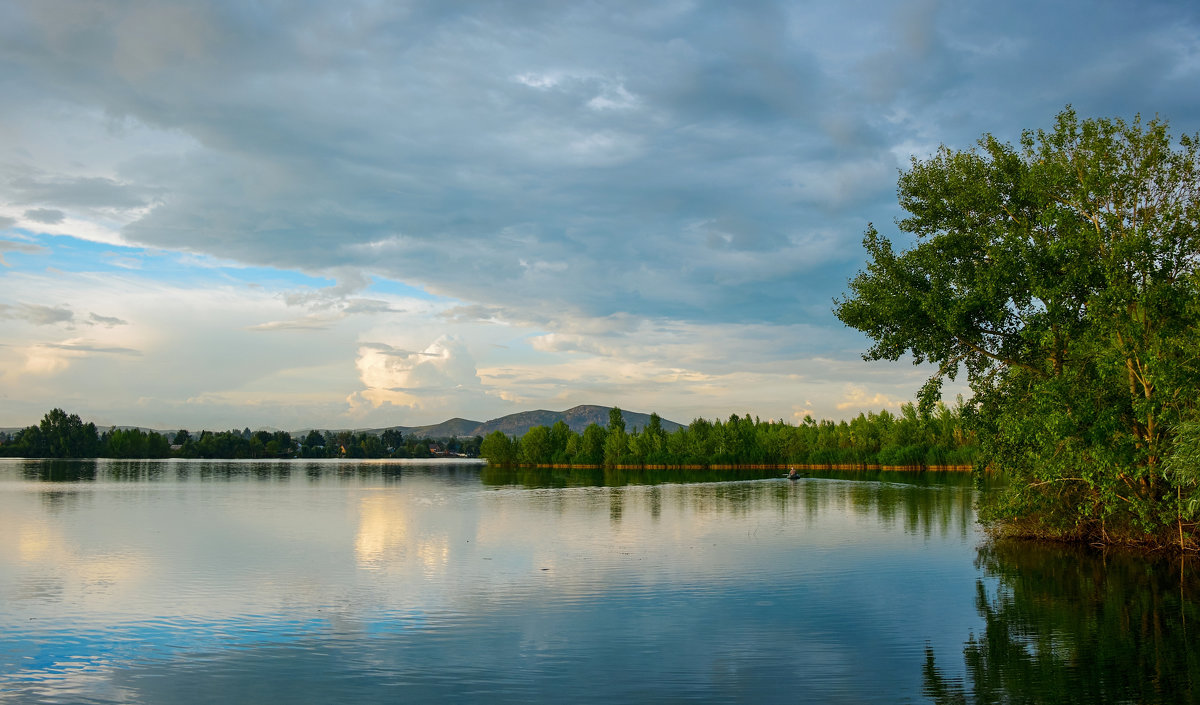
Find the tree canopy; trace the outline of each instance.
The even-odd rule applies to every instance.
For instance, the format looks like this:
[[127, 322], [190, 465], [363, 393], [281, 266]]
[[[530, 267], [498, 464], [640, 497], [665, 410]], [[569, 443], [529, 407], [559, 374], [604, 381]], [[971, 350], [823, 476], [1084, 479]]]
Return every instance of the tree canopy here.
[[534, 426], [518, 439], [496, 430], [484, 439], [479, 453], [493, 465], [652, 466], [773, 465], [791, 464], [825, 466], [904, 466], [913, 468], [970, 465], [974, 458], [976, 439], [961, 426], [962, 407], [937, 404], [931, 413], [922, 414], [910, 403], [902, 405], [898, 416], [887, 411], [860, 414], [853, 419], [840, 421], [807, 419], [800, 426], [732, 414], [727, 421], [699, 419], [666, 433], [657, 414], [652, 414], [646, 428], [627, 431], [618, 423], [607, 429], [592, 423], [580, 435], [560, 421], [552, 427]]
[[380, 434], [363, 431], [328, 431], [310, 430], [299, 444], [287, 431], [269, 431], [232, 430], [216, 432], [206, 430], [193, 434], [181, 429], [173, 434], [177, 448], [172, 448], [171, 440], [165, 434], [134, 428], [112, 428], [100, 434], [93, 422], [83, 423], [79, 416], [56, 408], [46, 414], [39, 425], [24, 428], [11, 437], [0, 433], [0, 457], [61, 458], [164, 458], [171, 457], [215, 459], [275, 459], [296, 457], [313, 458], [427, 458], [432, 456], [431, 446], [436, 445], [447, 452], [476, 457], [483, 438], [450, 437], [446, 439], [406, 438], [397, 429], [386, 429]]
[[875, 340], [864, 358], [895, 360], [906, 354], [938, 367], [919, 395], [925, 407], [938, 398], [942, 381], [965, 371], [973, 394], [967, 413], [982, 442], [979, 462], [1010, 472], [1015, 482], [982, 515], [1001, 531], [1100, 541], [1177, 541], [1181, 547], [1194, 546], [1196, 472], [1168, 472], [1179, 427], [1196, 421], [1200, 379], [1200, 274], [1200, 166], [1195, 135], [1173, 140], [1164, 120], [1079, 119], [1069, 107], [1058, 115], [1051, 130], [1025, 131], [1017, 147], [985, 134], [971, 150], [941, 149], [928, 160], [915, 159], [898, 180], [899, 201], [909, 215], [896, 223], [912, 246], [902, 250], [870, 226], [864, 240], [870, 263], [850, 283], [849, 293], [835, 304], [837, 317]]

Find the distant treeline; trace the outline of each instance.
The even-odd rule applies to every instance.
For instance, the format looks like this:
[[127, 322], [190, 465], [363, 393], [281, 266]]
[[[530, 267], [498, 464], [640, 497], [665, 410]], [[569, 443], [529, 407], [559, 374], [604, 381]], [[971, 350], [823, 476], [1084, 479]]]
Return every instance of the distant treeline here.
[[607, 429], [592, 423], [580, 435], [560, 421], [551, 426], [535, 426], [518, 439], [497, 431], [485, 437], [479, 454], [495, 465], [692, 466], [796, 464], [829, 465], [871, 465], [919, 467], [973, 464], [978, 446], [974, 433], [964, 430], [962, 404], [952, 408], [939, 403], [933, 412], [922, 415], [912, 403], [901, 405], [899, 415], [886, 412], [860, 414], [852, 420], [818, 422], [807, 416], [799, 426], [732, 415], [727, 421], [698, 419], [672, 432], [664, 431], [658, 414], [652, 414], [645, 428], [627, 431], [620, 408], [612, 408]]
[[381, 434], [346, 431], [309, 431], [302, 440], [293, 439], [290, 433], [242, 430], [188, 432], [182, 428], [171, 437], [157, 432], [114, 428], [100, 433], [94, 423], [83, 423], [79, 416], [56, 408], [45, 415], [39, 425], [28, 427], [12, 435], [0, 434], [0, 456], [39, 458], [125, 458], [148, 459], [173, 457], [215, 459], [328, 458], [427, 458], [443, 455], [478, 456], [482, 437], [439, 439], [404, 437], [401, 432], [389, 428]]
[[620, 408], [611, 409], [607, 428], [592, 423], [581, 433], [574, 432], [562, 420], [549, 427], [536, 425], [518, 439], [497, 431], [488, 436], [440, 439], [406, 437], [392, 428], [380, 434], [346, 431], [310, 431], [300, 440], [283, 431], [177, 431], [171, 438], [158, 432], [115, 428], [100, 433], [95, 425], [57, 408], [46, 414], [38, 426], [30, 426], [9, 437], [0, 435], [0, 456], [43, 458], [191, 458], [216, 459], [323, 458], [426, 458], [448, 455], [487, 458], [493, 465], [700, 466], [793, 464], [802, 465], [873, 465], [919, 467], [973, 464], [977, 446], [975, 435], [963, 429], [962, 407], [939, 406], [930, 414], [920, 414], [913, 404], [904, 404], [897, 415], [886, 411], [862, 414], [848, 421], [816, 421], [808, 417], [798, 425], [731, 415], [727, 421], [699, 419], [670, 433], [663, 429], [659, 415], [653, 413], [645, 428], [627, 430]]

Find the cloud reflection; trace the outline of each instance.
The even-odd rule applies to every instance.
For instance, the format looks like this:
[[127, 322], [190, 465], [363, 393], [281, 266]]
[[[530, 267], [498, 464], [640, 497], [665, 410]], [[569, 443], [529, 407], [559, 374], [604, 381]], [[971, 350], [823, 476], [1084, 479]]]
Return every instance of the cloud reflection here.
[[387, 493], [364, 496], [359, 503], [359, 524], [355, 537], [354, 552], [358, 567], [375, 571], [402, 570], [413, 560], [412, 568], [419, 567], [425, 579], [432, 579], [446, 572], [450, 561], [450, 539], [443, 531], [429, 527], [432, 508], [443, 503], [424, 497]]
[[404, 559], [407, 554], [408, 531], [405, 519], [405, 506], [392, 495], [372, 495], [362, 499], [359, 506], [359, 524], [354, 547], [355, 555], [359, 566], [368, 569], [379, 570]]

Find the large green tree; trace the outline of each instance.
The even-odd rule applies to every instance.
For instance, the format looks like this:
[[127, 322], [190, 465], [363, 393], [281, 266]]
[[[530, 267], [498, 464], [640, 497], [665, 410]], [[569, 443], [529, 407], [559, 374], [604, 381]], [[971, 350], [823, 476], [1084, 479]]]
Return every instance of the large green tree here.
[[518, 446], [508, 435], [498, 430], [491, 433], [483, 439], [480, 449], [480, 455], [485, 458], [491, 463], [497, 465], [512, 465], [518, 460]]
[[56, 458], [87, 458], [94, 457], [100, 452], [100, 442], [94, 422], [83, 423], [77, 414], [68, 414], [58, 407], [45, 414], [38, 427], [40, 440], [39, 452], [36, 456]]
[[925, 410], [937, 398], [942, 380], [965, 370], [974, 396], [968, 406], [982, 445], [980, 462], [1011, 473], [1014, 482], [982, 515], [1001, 531], [1097, 541], [1175, 541], [1191, 546], [1195, 519], [1177, 473], [1166, 472], [1179, 425], [1195, 418], [1200, 389], [1197, 336], [1200, 319], [1200, 171], [1196, 136], [1173, 141], [1164, 120], [1079, 119], [1070, 107], [1058, 115], [1052, 130], [1026, 131], [1017, 147], [986, 134], [972, 150], [942, 148], [930, 159], [917, 160], [899, 177], [899, 200], [909, 215], [897, 223], [909, 246], [901, 250], [871, 226], [863, 239], [870, 261], [835, 307], [838, 318], [874, 338], [866, 359], [897, 359], [906, 354], [938, 368], [920, 395]]
[[553, 454], [553, 450], [550, 430], [546, 426], [532, 426], [520, 440], [518, 457], [520, 462], [533, 465], [549, 463]]

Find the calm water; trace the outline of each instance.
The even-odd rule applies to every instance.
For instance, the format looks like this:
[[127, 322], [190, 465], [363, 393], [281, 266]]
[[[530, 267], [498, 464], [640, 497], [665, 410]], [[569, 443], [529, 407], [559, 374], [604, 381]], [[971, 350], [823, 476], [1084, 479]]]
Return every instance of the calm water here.
[[298, 462], [0, 462], [0, 702], [122, 703], [535, 702], [1195, 702], [1200, 696], [1200, 611], [1195, 570], [1188, 564], [1013, 544], [985, 545], [973, 522], [974, 488], [961, 477], [866, 476], [856, 482], [817, 476], [794, 482], [772, 477], [708, 483], [698, 473], [506, 472], [450, 464]]

